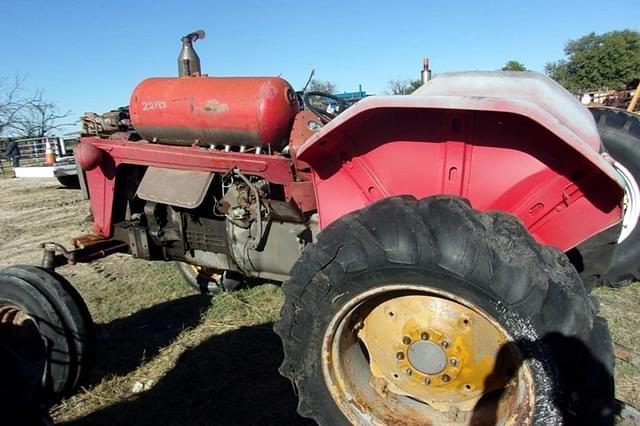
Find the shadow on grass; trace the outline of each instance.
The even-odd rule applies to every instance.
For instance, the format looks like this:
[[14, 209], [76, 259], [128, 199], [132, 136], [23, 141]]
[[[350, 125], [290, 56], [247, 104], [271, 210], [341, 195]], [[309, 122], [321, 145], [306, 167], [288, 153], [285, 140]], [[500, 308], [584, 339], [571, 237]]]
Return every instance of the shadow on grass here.
[[175, 367], [150, 390], [141, 394], [132, 400], [116, 404], [92, 413], [67, 425], [122, 425], [126, 424], [199, 425], [284, 425], [314, 424], [298, 416], [296, 412], [297, 398], [289, 381], [279, 375], [277, 370], [283, 358], [280, 339], [273, 333], [271, 322], [255, 326], [242, 328], [213, 336], [199, 346], [188, 350], [180, 356]]
[[139, 367], [144, 361], [157, 355], [161, 349], [171, 343], [184, 329], [195, 327], [200, 323], [200, 314], [211, 305], [211, 298], [200, 295], [192, 295], [186, 297], [162, 303], [140, 311], [124, 318], [118, 319], [107, 324], [96, 325], [96, 353], [93, 364], [83, 385], [90, 386], [98, 383], [105, 377], [113, 374], [125, 375]]

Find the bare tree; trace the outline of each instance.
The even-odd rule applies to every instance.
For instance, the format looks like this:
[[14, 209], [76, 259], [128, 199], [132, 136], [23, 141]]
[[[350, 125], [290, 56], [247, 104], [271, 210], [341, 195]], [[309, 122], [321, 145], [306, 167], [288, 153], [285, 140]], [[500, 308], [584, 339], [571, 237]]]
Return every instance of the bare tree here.
[[49, 132], [70, 125], [59, 122], [71, 115], [71, 111], [60, 112], [54, 103], [44, 99], [42, 90], [37, 90], [33, 95], [25, 95], [24, 84], [24, 78], [17, 76], [13, 78], [0, 77], [0, 136], [39, 137], [45, 136]]
[[11, 129], [19, 115], [28, 104], [28, 100], [26, 100], [21, 96], [23, 91], [22, 87], [24, 79], [16, 75], [13, 79], [0, 76], [0, 135]]
[[423, 84], [419, 80], [415, 80], [408, 79], [404, 80], [390, 80], [387, 86], [387, 93], [394, 95], [406, 95], [410, 94]]
[[17, 115], [11, 125], [14, 133], [24, 137], [42, 137], [54, 130], [70, 125], [70, 123], [60, 123], [60, 121], [68, 117], [72, 111], [60, 112], [54, 103], [44, 100], [42, 91], [38, 90], [36, 93], [21, 110]]

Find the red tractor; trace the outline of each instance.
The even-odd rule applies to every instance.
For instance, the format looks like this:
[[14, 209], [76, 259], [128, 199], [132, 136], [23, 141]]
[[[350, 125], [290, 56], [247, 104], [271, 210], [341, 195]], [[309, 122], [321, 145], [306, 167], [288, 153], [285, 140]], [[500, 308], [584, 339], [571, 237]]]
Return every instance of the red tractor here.
[[45, 357], [27, 366], [39, 373], [33, 386], [52, 394], [66, 393], [79, 382], [90, 350], [91, 319], [78, 294], [54, 269], [66, 263], [87, 262], [119, 251], [150, 260], [176, 261], [193, 285], [204, 292], [230, 290], [247, 277], [284, 282], [285, 303], [275, 331], [283, 341], [284, 359], [280, 370], [297, 388], [299, 413], [322, 424], [508, 424], [609, 423], [613, 412], [612, 345], [608, 330], [588, 292], [593, 283], [625, 281], [638, 276], [638, 150], [640, 122], [636, 116], [613, 110], [597, 110], [599, 130], [591, 113], [559, 85], [542, 75], [528, 72], [471, 72], [444, 74], [424, 83], [412, 96], [370, 96], [347, 108], [331, 95], [324, 95], [339, 104], [339, 115], [322, 110], [317, 93], [298, 93], [280, 77], [212, 77], [202, 74], [191, 42], [203, 36], [199, 31], [183, 38], [179, 77], [146, 79], [135, 88], [128, 107], [106, 114], [85, 116], [85, 134], [76, 153], [82, 184], [91, 200], [94, 233], [75, 239], [73, 249], [46, 243], [42, 267], [16, 266], [0, 272], [0, 326], [30, 324], [45, 340]]

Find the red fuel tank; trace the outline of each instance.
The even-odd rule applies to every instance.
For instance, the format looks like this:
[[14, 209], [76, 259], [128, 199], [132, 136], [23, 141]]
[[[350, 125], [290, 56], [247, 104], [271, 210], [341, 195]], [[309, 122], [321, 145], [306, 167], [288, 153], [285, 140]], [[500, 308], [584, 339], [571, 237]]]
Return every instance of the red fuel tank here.
[[286, 145], [294, 116], [299, 110], [297, 96], [287, 81], [278, 77], [223, 77], [192, 76], [176, 78], [150, 78], [143, 81], [135, 88], [130, 100], [130, 115], [133, 126], [143, 138], [152, 142], [188, 145], [194, 144], [207, 145], [253, 146], [272, 145], [277, 149]]

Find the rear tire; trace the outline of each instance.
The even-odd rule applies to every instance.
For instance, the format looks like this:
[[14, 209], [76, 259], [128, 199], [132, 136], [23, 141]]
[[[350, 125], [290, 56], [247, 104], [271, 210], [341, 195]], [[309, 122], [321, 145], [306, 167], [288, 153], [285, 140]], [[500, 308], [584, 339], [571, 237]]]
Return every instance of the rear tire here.
[[86, 306], [80, 296], [67, 280], [54, 272], [32, 266], [13, 266], [0, 271], [0, 320], [1, 334], [6, 347], [13, 351], [21, 366], [21, 371], [31, 392], [41, 398], [50, 399], [69, 393], [77, 386], [85, 374], [93, 354], [94, 342], [94, 331], [92, 319]]
[[[617, 109], [609, 108], [591, 108], [590, 110], [594, 117], [604, 146], [609, 154], [620, 164], [624, 167], [624, 171], [618, 170], [629, 180], [635, 181], [636, 188], [640, 180], [640, 119], [638, 115]], [[633, 218], [625, 217], [623, 225], [631, 219], [635, 219], [632, 225], [628, 225], [629, 229], [623, 229], [623, 233], [627, 233], [626, 238], [618, 243], [608, 269], [600, 278], [603, 283], [613, 285], [621, 285], [629, 283], [640, 278], [640, 227], [637, 223], [640, 209], [634, 208]], [[639, 201], [637, 192], [633, 197], [633, 203], [637, 208]], [[584, 263], [598, 261], [587, 257], [582, 259]], [[627, 194], [628, 200], [631, 195]], [[633, 186], [634, 182], [629, 183]]]
[[[582, 424], [612, 424], [613, 399], [613, 360], [610, 336], [604, 320], [596, 316], [594, 307], [576, 271], [562, 252], [538, 244], [515, 217], [503, 213], [474, 211], [465, 200], [440, 195], [417, 201], [411, 197], [387, 198], [337, 220], [319, 234], [318, 242], [308, 247], [293, 268], [291, 279], [284, 284], [285, 301], [281, 320], [273, 327], [283, 342], [285, 357], [279, 372], [293, 381], [299, 396], [298, 413], [321, 424], [331, 425], [363, 422], [440, 424], [453, 412], [479, 424], [495, 423], [498, 413], [492, 398], [506, 399], [532, 388], [533, 398], [521, 397], [511, 412], [518, 424], [559, 424], [563, 422]], [[484, 382], [464, 382], [475, 357], [465, 359], [464, 331], [443, 341], [449, 309], [479, 318], [459, 325], [475, 332], [475, 324], [504, 333], [505, 343], [494, 347], [484, 330], [475, 341], [485, 341], [473, 349], [493, 354], [494, 371], [483, 371]], [[414, 331], [414, 325], [421, 320], [410, 316], [421, 309], [432, 319], [430, 330]], [[430, 408], [452, 403], [437, 398], [445, 390], [463, 402], [446, 411]], [[394, 303], [387, 326], [375, 326], [374, 314]], [[387, 342], [385, 338], [397, 320], [412, 317], [402, 324], [402, 333]], [[499, 390], [494, 381], [503, 374], [505, 390], [517, 376], [518, 392]], [[412, 350], [431, 354], [415, 364], [406, 364]], [[477, 390], [482, 391], [470, 412], [470, 397], [459, 394]], [[445, 360], [439, 373], [427, 372], [438, 357]], [[423, 306], [451, 306], [441, 314]], [[427, 359], [425, 371], [415, 366]], [[423, 343], [417, 348], [417, 338], [438, 344]], [[524, 400], [536, 402], [527, 411]], [[448, 362], [458, 349], [456, 364]], [[514, 370], [509, 374], [505, 368], [513, 362]], [[425, 387], [415, 389], [414, 378]]]

